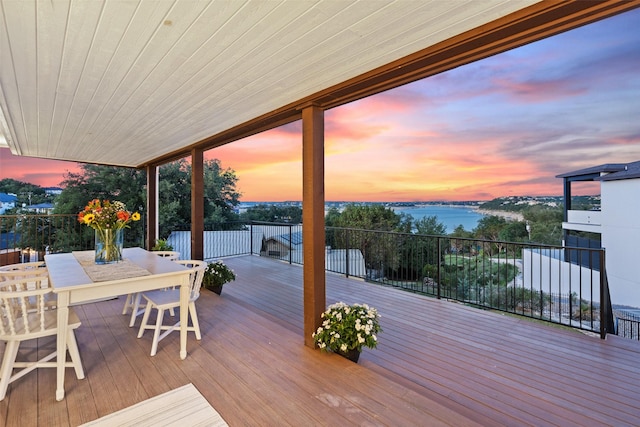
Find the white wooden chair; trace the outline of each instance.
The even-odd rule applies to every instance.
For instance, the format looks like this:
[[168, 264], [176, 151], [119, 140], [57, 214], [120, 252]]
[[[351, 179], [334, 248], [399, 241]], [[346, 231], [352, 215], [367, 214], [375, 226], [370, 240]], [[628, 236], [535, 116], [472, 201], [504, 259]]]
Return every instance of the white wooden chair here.
[[[11, 279], [0, 282], [0, 341], [6, 341], [2, 363], [0, 370], [0, 400], [4, 399], [9, 384], [34, 370], [38, 368], [56, 368], [56, 350], [36, 361], [16, 361], [21, 342], [48, 336], [56, 336], [58, 332], [57, 321], [57, 310], [46, 307], [47, 295], [52, 294], [52, 288], [41, 285], [44, 281], [34, 277]], [[82, 324], [74, 311], [70, 307], [69, 312], [69, 323], [67, 331], [67, 348], [71, 357], [71, 362], [65, 362], [65, 367], [73, 367], [78, 379], [84, 378], [84, 373], [74, 331]], [[15, 368], [21, 369], [13, 374]], [[66, 353], [60, 357], [66, 358]]]
[[[16, 279], [29, 279], [30, 286], [27, 289], [48, 288], [48, 271], [45, 264], [42, 260], [41, 262], [30, 262], [0, 266], [0, 282]], [[56, 294], [50, 293], [46, 295], [46, 308], [55, 308], [57, 305], [57, 298]]]
[[[174, 309], [180, 307], [180, 288], [176, 286], [174, 289], [147, 291], [142, 293], [142, 298], [146, 301], [146, 306], [138, 334], [138, 338], [142, 337], [146, 329], [154, 330], [154, 334], [150, 356], [156, 355], [158, 343], [170, 333], [180, 327], [180, 321], [170, 326], [163, 325], [164, 311]], [[195, 332], [197, 341], [201, 339], [201, 335], [196, 310], [195, 301], [199, 298], [202, 282], [207, 265], [206, 261], [190, 260], [181, 260], [177, 262], [193, 270], [190, 276], [190, 296], [188, 310], [192, 325], [186, 330]], [[147, 323], [151, 312], [155, 307], [158, 311], [155, 325]], [[160, 334], [161, 330], [166, 332]]]
[[[128, 309], [131, 308], [132, 312], [129, 327], [134, 327], [136, 317], [144, 312], [144, 305], [140, 305], [141, 299], [141, 293], [135, 293], [133, 294], [128, 294], [123, 309], [122, 313], [123, 315], [127, 314]], [[175, 251], [153, 251], [152, 253], [158, 256], [164, 257], [172, 261], [176, 261], [180, 258], [180, 253]], [[173, 314], [173, 310], [171, 313]]]

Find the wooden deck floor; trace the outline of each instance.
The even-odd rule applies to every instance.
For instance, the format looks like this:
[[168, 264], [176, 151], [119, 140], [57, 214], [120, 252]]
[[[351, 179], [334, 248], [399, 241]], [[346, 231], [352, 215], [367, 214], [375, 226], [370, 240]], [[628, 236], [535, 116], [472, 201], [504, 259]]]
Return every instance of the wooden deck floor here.
[[[127, 318], [121, 315], [123, 298], [78, 307], [83, 324], [77, 335], [87, 379], [76, 380], [72, 369], [67, 370], [65, 401], [55, 402], [55, 369], [41, 369], [9, 385], [8, 395], [0, 404], [0, 426], [76, 426], [191, 382], [231, 426], [307, 426], [311, 425], [424, 426], [440, 425], [623, 426], [640, 425], [640, 343], [612, 337], [604, 340], [572, 331], [445, 301], [440, 301], [331, 274], [327, 275], [327, 301], [364, 302], [376, 307], [382, 315], [378, 349], [364, 351], [358, 364], [304, 346], [302, 334], [302, 268], [256, 257], [242, 257], [225, 260], [237, 272], [238, 280], [225, 286], [221, 297], [204, 290], [197, 304], [204, 339], [198, 343], [190, 334], [187, 360], [179, 360], [177, 332], [161, 342], [156, 357], [150, 357], [150, 333], [136, 340], [137, 329], [127, 328]], [[37, 351], [55, 347], [51, 340], [40, 340]]]

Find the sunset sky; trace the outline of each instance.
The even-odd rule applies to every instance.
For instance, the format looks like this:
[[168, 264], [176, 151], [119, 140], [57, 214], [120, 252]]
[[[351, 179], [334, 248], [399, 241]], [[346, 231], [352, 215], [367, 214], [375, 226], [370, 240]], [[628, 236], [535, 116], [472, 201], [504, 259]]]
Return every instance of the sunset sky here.
[[[325, 199], [331, 201], [381, 201], [486, 200], [509, 195], [562, 195], [562, 181], [555, 175], [605, 163], [624, 163], [640, 160], [640, 30], [640, 9], [612, 18], [329, 111], [325, 112]], [[206, 152], [206, 158], [219, 158], [223, 167], [235, 170], [243, 201], [302, 200], [301, 123], [298, 122]], [[75, 163], [16, 157], [3, 147], [0, 151], [0, 175], [44, 186], [58, 186], [66, 171], [78, 171]]]

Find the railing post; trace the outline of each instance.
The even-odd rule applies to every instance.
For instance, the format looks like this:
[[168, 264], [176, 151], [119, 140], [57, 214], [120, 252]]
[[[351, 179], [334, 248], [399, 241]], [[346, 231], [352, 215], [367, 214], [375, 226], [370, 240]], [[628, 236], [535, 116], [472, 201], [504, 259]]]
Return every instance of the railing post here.
[[604, 255], [602, 250], [600, 250], [599, 260], [601, 264], [600, 265], [600, 329], [600, 338], [605, 340], [607, 332], [607, 311], [608, 301], [605, 300], [606, 296], [605, 287], [605, 277], [604, 264], [602, 263]]
[[293, 225], [289, 224], [289, 263], [291, 266], [292, 262], [292, 251], [293, 247], [292, 236], [292, 226]]
[[608, 283], [606, 274], [605, 253], [604, 249], [600, 249], [599, 253], [600, 255], [600, 330], [600, 338], [605, 339], [608, 332], [613, 332], [614, 325], [613, 322], [613, 316], [609, 290], [608, 287]]
[[345, 261], [345, 266], [346, 270], [345, 275], [348, 279], [350, 270], [349, 267], [349, 255], [350, 251], [349, 236], [349, 229], [346, 229], [346, 233], [345, 240], [346, 244]]
[[250, 252], [249, 250], [250, 255], [253, 255], [253, 221], [250, 221], [249, 226], [250, 224]]
[[441, 262], [442, 262], [440, 258], [441, 256], [441, 238], [437, 236], [437, 267], [436, 265], [437, 271], [437, 299], [441, 299]]

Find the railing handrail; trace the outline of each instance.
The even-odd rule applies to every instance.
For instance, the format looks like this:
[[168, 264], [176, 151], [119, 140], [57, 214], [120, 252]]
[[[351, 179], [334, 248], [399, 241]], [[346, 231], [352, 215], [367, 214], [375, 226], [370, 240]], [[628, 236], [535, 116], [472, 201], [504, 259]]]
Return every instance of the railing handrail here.
[[[497, 244], [517, 244], [541, 248], [556, 249], [561, 250], [565, 249], [586, 250], [592, 250], [597, 253], [604, 250], [601, 248], [590, 248], [574, 246], [553, 245], [549, 244], [533, 242], [514, 242], [498, 240], [492, 240], [444, 235], [425, 234], [405, 232], [378, 230], [373, 230], [349, 227], [344, 227], [326, 226], [325, 229], [330, 229], [367, 232], [383, 234], [388, 234], [402, 236], [417, 236], [443, 239], [452, 239], [471, 242], [481, 242]], [[275, 223], [266, 223], [273, 226]], [[292, 225], [290, 224], [276, 224], [279, 225]]]

